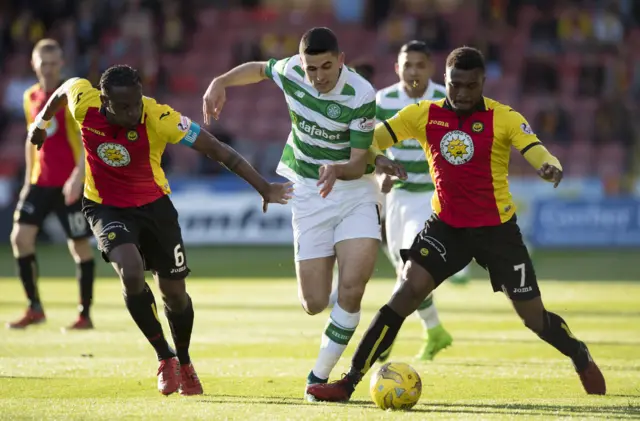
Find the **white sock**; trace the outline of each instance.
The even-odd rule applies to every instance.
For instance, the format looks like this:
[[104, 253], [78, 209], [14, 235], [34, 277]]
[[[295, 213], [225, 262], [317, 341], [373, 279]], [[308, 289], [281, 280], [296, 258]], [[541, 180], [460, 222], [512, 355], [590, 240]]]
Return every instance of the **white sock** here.
[[337, 302], [338, 298], [338, 284], [339, 272], [337, 264], [334, 267], [333, 273], [332, 286], [332, 291], [329, 298], [329, 302], [328, 307], [331, 308], [335, 306]]
[[344, 310], [336, 303], [331, 312], [330, 317], [322, 337], [320, 351], [315, 365], [313, 369], [313, 374], [320, 379], [328, 379], [332, 370], [338, 362], [354, 332], [359, 323], [360, 317], [360, 312], [356, 313], [349, 313]]
[[420, 306], [416, 312], [419, 317], [420, 318], [425, 329], [426, 330], [439, 326], [440, 322], [437, 310], [433, 302], [433, 293], [430, 293]]

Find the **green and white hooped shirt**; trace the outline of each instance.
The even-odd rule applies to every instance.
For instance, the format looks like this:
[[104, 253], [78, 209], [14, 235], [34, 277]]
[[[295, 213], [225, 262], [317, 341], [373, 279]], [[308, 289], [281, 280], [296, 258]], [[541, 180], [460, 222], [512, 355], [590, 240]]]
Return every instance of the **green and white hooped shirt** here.
[[[265, 74], [275, 82], [284, 93], [291, 119], [292, 127], [277, 170], [278, 174], [296, 183], [316, 188], [320, 166], [326, 164], [345, 163], [350, 159], [351, 148], [367, 149], [372, 145], [376, 110], [375, 91], [372, 85], [350, 68], [344, 66], [334, 89], [326, 94], [319, 93], [312, 85], [303, 71], [300, 55], [296, 55], [282, 60], [269, 59]], [[373, 176], [365, 176], [360, 179], [347, 181], [338, 180], [334, 186], [335, 190], [375, 184]], [[372, 174], [375, 168], [369, 165], [365, 174]]]
[[[414, 138], [402, 142], [386, 150], [387, 157], [401, 163], [407, 171], [408, 177], [406, 181], [399, 180], [394, 183], [394, 188], [411, 192], [425, 192], [434, 190], [434, 185], [429, 172], [429, 168], [424, 151], [418, 142]], [[427, 89], [421, 98], [412, 98], [407, 95], [401, 83], [395, 84], [379, 91], [376, 96], [376, 119], [381, 122], [394, 116], [398, 111], [407, 106], [423, 100], [435, 100], [447, 97], [445, 86], [429, 81]]]

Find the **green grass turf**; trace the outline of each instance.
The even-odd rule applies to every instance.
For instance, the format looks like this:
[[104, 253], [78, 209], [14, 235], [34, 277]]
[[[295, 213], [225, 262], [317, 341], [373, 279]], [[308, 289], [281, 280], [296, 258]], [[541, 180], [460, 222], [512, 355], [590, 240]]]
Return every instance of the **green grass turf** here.
[[[292, 247], [271, 246], [267, 247], [199, 247], [187, 246], [188, 263], [194, 276], [217, 278], [274, 278], [295, 277]], [[640, 280], [640, 266], [638, 262], [638, 250], [601, 250], [567, 251], [540, 250], [534, 252], [533, 257], [538, 276], [543, 279], [587, 281], [596, 281], [605, 279], [615, 281]], [[67, 277], [74, 276], [75, 268], [66, 248], [60, 245], [39, 245], [37, 254], [41, 273], [55, 277]], [[15, 267], [10, 248], [5, 245], [0, 245], [0, 277], [12, 277], [15, 273]], [[375, 277], [393, 277], [393, 272], [384, 254], [380, 252]], [[98, 257], [99, 263], [97, 267], [99, 276], [108, 277], [113, 275], [113, 270]], [[487, 279], [487, 272], [473, 263], [472, 273], [475, 278]]]
[[[444, 285], [435, 295], [441, 318], [454, 337], [454, 346], [442, 352], [433, 363], [417, 362], [412, 357], [421, 345], [421, 324], [412, 316], [401, 331], [391, 359], [408, 362], [420, 372], [424, 386], [422, 398], [412, 412], [386, 413], [375, 408], [368, 397], [368, 375], [350, 404], [309, 404], [301, 401], [305, 378], [317, 355], [319, 336], [329, 313], [308, 317], [298, 305], [295, 279], [210, 279], [193, 277], [188, 284], [197, 313], [191, 354], [207, 394], [201, 397], [161, 396], [155, 389], [156, 362], [152, 350], [130, 319], [120, 296], [120, 286], [115, 278], [100, 278], [96, 285], [94, 317], [96, 331], [61, 334], [60, 328], [74, 319], [77, 289], [73, 279], [43, 278], [40, 286], [49, 322], [23, 331], [0, 330], [0, 420], [32, 419], [37, 420], [195, 419], [220, 420], [391, 420], [457, 419], [461, 420], [566, 419], [640, 419], [640, 283], [620, 282], [541, 282], [546, 307], [563, 315], [576, 335], [587, 342], [607, 379], [609, 396], [595, 398], [585, 395], [569, 361], [522, 326], [502, 294], [493, 294], [487, 282], [477, 280], [466, 286]], [[392, 288], [391, 279], [372, 281], [365, 296], [362, 324], [333, 375], [334, 379], [347, 368], [356, 344], [378, 307], [387, 299]], [[0, 321], [8, 320], [22, 313], [24, 302], [20, 286], [14, 279], [0, 279]]]

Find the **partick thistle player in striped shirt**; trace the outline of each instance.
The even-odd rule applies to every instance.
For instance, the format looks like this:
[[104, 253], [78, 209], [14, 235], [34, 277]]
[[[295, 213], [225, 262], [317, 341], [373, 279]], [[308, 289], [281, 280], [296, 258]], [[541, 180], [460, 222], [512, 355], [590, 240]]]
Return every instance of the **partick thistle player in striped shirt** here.
[[540, 177], [557, 187], [563, 178], [561, 163], [543, 145], [522, 115], [510, 107], [483, 96], [485, 69], [484, 57], [477, 49], [462, 47], [451, 52], [447, 59], [445, 79], [447, 94], [445, 99], [434, 101], [422, 101], [404, 108], [394, 116], [377, 125], [374, 136], [374, 146], [384, 150], [401, 141], [416, 139], [422, 146], [428, 158], [436, 189], [432, 204], [433, 213], [409, 249], [402, 250], [402, 257], [405, 262], [402, 285], [376, 315], [356, 350], [349, 372], [339, 381], [329, 384], [320, 384], [309, 387], [306, 393], [321, 401], [347, 401], [375, 361], [393, 342], [404, 321], [435, 288], [474, 259], [489, 272], [492, 289], [506, 295], [523, 323], [542, 340], [570, 359], [587, 394], [605, 395], [607, 383], [585, 344], [572, 333], [566, 321], [559, 315], [546, 309], [542, 300], [535, 271], [517, 223], [516, 208], [509, 190], [508, 170], [511, 147], [515, 147], [534, 168]]
[[[367, 164], [375, 123], [375, 92], [370, 83], [344, 64], [344, 54], [340, 52], [336, 35], [327, 28], [313, 28], [303, 35], [300, 44], [300, 54], [281, 60], [246, 63], [213, 80], [203, 98], [203, 110], [206, 123], [211, 115], [217, 119], [225, 102], [225, 88], [256, 83], [270, 78], [284, 93], [293, 125], [276, 172], [294, 182], [295, 194], [292, 200], [295, 255], [300, 300], [306, 312], [311, 315], [320, 313], [328, 306], [331, 289], [333, 267], [337, 257], [340, 273], [338, 302], [333, 308], [323, 335], [318, 359], [307, 379], [307, 385], [325, 383], [354, 333], [360, 319], [360, 303], [367, 283], [373, 272], [380, 240], [380, 210], [378, 200], [378, 189], [374, 176], [374, 166]], [[377, 157], [376, 164], [379, 168], [402, 177], [401, 168], [386, 158]]]
[[[382, 175], [380, 181], [382, 192], [386, 194], [385, 214], [388, 255], [398, 274], [396, 289], [401, 285], [403, 263], [400, 254], [400, 249], [409, 249], [415, 237], [422, 229], [431, 212], [431, 201], [435, 187], [429, 171], [429, 165], [421, 145], [413, 138], [397, 144], [386, 150], [387, 156], [403, 165], [407, 173], [407, 180], [399, 180], [386, 174]], [[426, 100], [438, 100], [446, 97], [446, 88], [430, 80], [434, 70], [429, 50], [425, 43], [420, 41], [411, 41], [400, 48], [395, 70], [399, 77], [399, 82], [379, 91], [376, 98], [376, 118], [378, 122], [391, 118], [404, 107]], [[427, 340], [416, 357], [430, 361], [441, 350], [452, 344], [452, 338], [439, 321], [437, 310], [433, 302], [433, 294], [429, 294], [416, 313], [420, 318], [426, 331]], [[467, 273], [468, 266], [464, 270], [453, 276], [451, 280], [458, 283], [464, 283], [468, 280]], [[380, 361], [385, 361], [390, 354], [391, 346], [380, 357]]]

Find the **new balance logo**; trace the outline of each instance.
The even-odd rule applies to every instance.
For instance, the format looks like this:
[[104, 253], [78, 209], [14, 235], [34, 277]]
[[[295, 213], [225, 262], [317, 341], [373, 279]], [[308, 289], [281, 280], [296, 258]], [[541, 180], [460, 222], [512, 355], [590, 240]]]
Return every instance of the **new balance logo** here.
[[170, 114], [170, 112], [164, 112], [166, 113], [162, 113], [159, 118], [159, 120], [163, 120], [162, 119], [169, 116]]
[[294, 95], [301, 99], [305, 96], [305, 93], [301, 91], [297, 90], [299, 91], [296, 91]]

